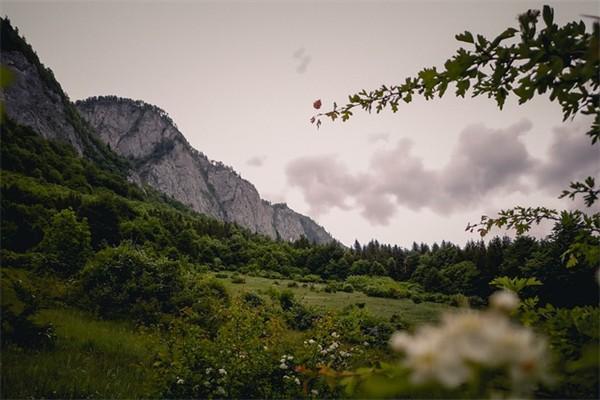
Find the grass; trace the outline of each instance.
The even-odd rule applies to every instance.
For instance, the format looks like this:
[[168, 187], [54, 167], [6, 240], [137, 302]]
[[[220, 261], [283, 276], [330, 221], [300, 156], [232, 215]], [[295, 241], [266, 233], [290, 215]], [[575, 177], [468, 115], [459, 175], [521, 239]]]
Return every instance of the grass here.
[[[361, 292], [356, 291], [351, 293], [342, 292], [330, 293], [322, 291], [324, 284], [308, 284], [305, 288], [301, 282], [297, 287], [287, 287], [293, 281], [282, 279], [278, 280], [249, 276], [244, 276], [246, 282], [242, 284], [232, 283], [230, 279], [218, 278], [232, 294], [239, 294], [243, 292], [249, 292], [264, 293], [271, 288], [282, 290], [290, 290], [294, 293], [296, 298], [304, 304], [324, 310], [340, 310], [349, 305], [364, 303], [365, 309], [374, 315], [390, 319], [395, 313], [410, 324], [416, 325], [437, 320], [441, 312], [448, 309], [448, 305], [426, 302], [417, 304], [408, 299], [394, 299], [374, 297], [370, 297]], [[311, 290], [309, 285], [313, 285], [315, 289]]]
[[2, 352], [2, 398], [146, 398], [156, 394], [160, 379], [153, 374], [152, 364], [153, 356], [160, 349], [157, 336], [137, 330], [126, 322], [104, 321], [97, 320], [82, 312], [65, 309], [43, 310], [36, 318], [39, 322], [51, 323], [55, 326], [57, 337], [56, 346], [49, 350], [24, 350], [12, 346]]

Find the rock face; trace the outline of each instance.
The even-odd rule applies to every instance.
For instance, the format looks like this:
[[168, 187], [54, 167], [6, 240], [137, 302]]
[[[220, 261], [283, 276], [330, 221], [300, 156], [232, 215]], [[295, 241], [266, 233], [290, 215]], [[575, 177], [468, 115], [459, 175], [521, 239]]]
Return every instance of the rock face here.
[[193, 149], [165, 112], [158, 108], [140, 101], [107, 97], [95, 98], [73, 104], [66, 95], [50, 70], [43, 66], [36, 54], [6, 19], [0, 17], [0, 62], [11, 71], [12, 82], [0, 92], [0, 100], [4, 103], [7, 117], [17, 124], [31, 128], [45, 138], [70, 143], [79, 154], [139, 184], [147, 184], [200, 212], [224, 221], [233, 222], [270, 237], [294, 240], [303, 236], [316, 243], [325, 243], [333, 240], [327, 232], [308, 217], [296, 213], [283, 204], [272, 205], [261, 199], [255, 187], [230, 168], [218, 162], [211, 161], [203, 154]]
[[138, 101], [109, 96], [92, 98], [75, 103], [79, 113], [96, 131], [101, 139], [114, 151], [130, 160], [141, 181], [189, 206], [195, 210], [225, 221], [233, 222], [270, 237], [293, 241], [303, 236], [317, 243], [331, 242], [332, 238], [324, 229], [309, 218], [293, 211], [284, 204], [271, 204], [261, 199], [255, 187], [232, 169], [219, 162], [212, 161], [192, 147], [165, 112], [154, 106]]

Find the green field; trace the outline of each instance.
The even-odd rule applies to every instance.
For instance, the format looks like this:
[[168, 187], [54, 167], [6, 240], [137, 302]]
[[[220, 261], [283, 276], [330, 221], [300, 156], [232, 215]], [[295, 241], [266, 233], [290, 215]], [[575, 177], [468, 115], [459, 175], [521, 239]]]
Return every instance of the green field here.
[[[332, 310], [337, 311], [351, 305], [364, 303], [365, 309], [372, 315], [390, 319], [395, 314], [413, 326], [426, 322], [437, 320], [441, 312], [450, 307], [444, 304], [425, 302], [417, 304], [408, 299], [397, 299], [370, 297], [361, 292], [356, 291], [351, 293], [342, 292], [328, 293], [323, 290], [325, 284], [309, 283], [305, 288], [303, 283], [298, 283], [299, 287], [288, 287], [288, 284], [295, 281], [282, 279], [276, 280], [250, 276], [243, 276], [245, 283], [240, 284], [234, 283], [228, 278], [218, 278], [232, 294], [238, 294], [244, 292], [253, 292], [264, 295], [270, 289], [284, 290], [289, 289], [302, 304], [325, 310]], [[312, 284], [314, 289], [309, 288]]]

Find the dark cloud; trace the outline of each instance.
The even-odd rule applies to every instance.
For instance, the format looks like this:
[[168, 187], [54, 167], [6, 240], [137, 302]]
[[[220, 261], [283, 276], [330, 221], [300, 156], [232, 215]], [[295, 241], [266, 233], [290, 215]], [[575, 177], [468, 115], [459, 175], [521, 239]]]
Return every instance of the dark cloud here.
[[568, 188], [570, 181], [583, 180], [588, 176], [600, 177], [600, 148], [598, 144], [591, 146], [591, 138], [584, 134], [589, 128], [589, 123], [583, 121], [566, 127], [554, 128], [553, 139], [548, 152], [548, 161], [537, 168], [537, 182], [540, 187], [546, 189], [549, 193], [557, 195], [564, 189]]
[[246, 161], [246, 164], [250, 166], [257, 167], [259, 167], [263, 165], [266, 159], [266, 156], [254, 156]]
[[528, 152], [520, 137], [532, 128], [528, 120], [498, 131], [478, 124], [468, 127], [461, 133], [457, 144], [451, 154], [450, 160], [443, 168], [435, 170], [426, 167], [421, 158], [412, 154], [412, 141], [402, 138], [393, 149], [377, 151], [371, 159], [368, 173], [356, 175], [349, 173], [345, 166], [330, 157], [309, 157], [296, 160], [289, 164], [287, 171], [289, 185], [301, 188], [312, 212], [323, 213], [334, 207], [345, 209], [356, 207], [360, 209], [363, 216], [373, 224], [386, 225], [395, 212], [397, 207], [401, 206], [416, 210], [428, 208], [439, 214], [446, 214], [465, 209], [484, 202], [488, 196], [528, 191], [528, 185], [523, 181], [535, 168], [538, 163]]

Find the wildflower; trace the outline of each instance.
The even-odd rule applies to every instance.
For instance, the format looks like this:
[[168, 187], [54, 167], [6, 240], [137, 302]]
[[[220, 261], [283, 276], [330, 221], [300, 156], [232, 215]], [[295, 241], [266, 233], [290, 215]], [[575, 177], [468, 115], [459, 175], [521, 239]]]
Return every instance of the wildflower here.
[[298, 385], [300, 385], [300, 381], [299, 378], [296, 377], [294, 380], [294, 382]]
[[308, 342], [310, 344], [314, 344], [315, 342], [315, 340], [311, 339], [309, 339]]
[[519, 305], [519, 299], [517, 295], [513, 292], [508, 290], [502, 290], [494, 293], [490, 298], [490, 304], [494, 309], [508, 314], [517, 309]]
[[183, 385], [185, 381], [183, 381], [185, 380], [179, 377], [177, 377], [176, 384], [181, 385], [182, 383]]
[[340, 335], [336, 333], [338, 332], [333, 331], [335, 332], [332, 332], [331, 336], [335, 338], [338, 338], [339, 336]]
[[[396, 332], [390, 339], [390, 345], [393, 350], [405, 352], [405, 365], [411, 369], [411, 379], [413, 383], [419, 384], [431, 381], [436, 381], [449, 388], [454, 388], [468, 381], [477, 367], [507, 369], [514, 387], [545, 379], [544, 361], [546, 350], [545, 342], [536, 337], [533, 331], [513, 324], [505, 315], [495, 312], [464, 312], [457, 314], [448, 314], [444, 316], [441, 325], [421, 327], [414, 336]], [[505, 297], [496, 297], [497, 307], [506, 310], [515, 304], [515, 295], [501, 295]]]
[[287, 358], [287, 360], [292, 360], [295, 358], [291, 355], [288, 355]]
[[209, 374], [214, 370], [210, 367], [209, 367], [205, 369], [205, 373], [208, 374]]
[[315, 395], [315, 396], [319, 394], [318, 390], [314, 389], [312, 389], [311, 392], [311, 394]]
[[218, 372], [222, 375], [227, 375], [227, 371], [223, 368], [219, 369]]
[[279, 368], [284, 370], [288, 368], [288, 367], [285, 363], [281, 363], [279, 367]]

